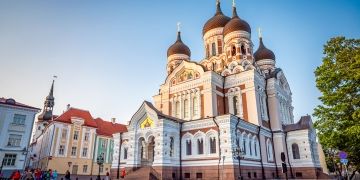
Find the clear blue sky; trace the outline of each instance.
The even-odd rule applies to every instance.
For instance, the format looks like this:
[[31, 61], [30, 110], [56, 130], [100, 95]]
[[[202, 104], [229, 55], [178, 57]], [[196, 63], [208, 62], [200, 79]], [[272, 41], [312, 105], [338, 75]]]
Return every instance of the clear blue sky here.
[[[202, 28], [207, 19], [211, 18], [215, 11], [215, 0], [176, 0], [138, 1], [132, 0], [110, 1], [68, 0], [56, 1], [41, 0], [37, 1], [0, 1], [0, 96], [7, 98], [11, 97], [23, 103], [42, 108], [44, 99], [48, 93], [53, 75], [58, 75], [55, 86], [55, 111], [57, 115], [66, 109], [66, 104], [76, 107], [90, 110], [94, 117], [102, 117], [108, 119], [115, 117], [121, 122], [127, 122], [143, 100], [151, 100], [158, 91], [159, 86], [165, 80], [166, 51], [176, 38], [176, 24], [179, 20], [182, 24], [182, 39], [191, 48], [193, 60], [198, 61], [203, 58]], [[261, 27], [263, 31], [264, 41], [267, 47], [273, 50], [277, 58], [276, 65], [284, 70], [292, 90], [295, 121], [302, 115], [312, 114], [315, 106], [320, 103], [317, 99], [320, 94], [315, 86], [314, 70], [321, 62], [323, 45], [329, 38], [340, 35], [352, 38], [360, 38], [360, 1], [328, 0], [301, 0], [296, 1], [282, 0], [236, 0], [239, 15], [249, 23], [253, 31], [252, 38], [255, 48], [259, 47], [256, 28]], [[222, 0], [222, 8], [224, 13], [231, 17], [231, 0]]]

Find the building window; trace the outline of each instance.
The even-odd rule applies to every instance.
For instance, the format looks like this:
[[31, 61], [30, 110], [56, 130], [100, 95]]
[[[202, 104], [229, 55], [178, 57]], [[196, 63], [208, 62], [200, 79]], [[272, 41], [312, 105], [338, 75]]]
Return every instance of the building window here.
[[62, 133], [61, 137], [62, 139], [66, 139], [67, 135], [67, 129], [62, 129]]
[[184, 176], [184, 178], [190, 178], [190, 173], [185, 173]]
[[243, 148], [245, 155], [246, 153], [246, 139], [247, 138], [243, 137]]
[[188, 99], [185, 99], [184, 102], [184, 118], [189, 118], [189, 104], [190, 106]]
[[202, 173], [196, 173], [196, 178], [198, 179], [202, 179]]
[[74, 135], [73, 138], [74, 140], [78, 140], [79, 132], [80, 131], [74, 131]]
[[218, 39], [217, 43], [218, 45], [218, 54], [222, 54], [222, 43], [221, 39]]
[[297, 178], [302, 178], [302, 172], [297, 172], [295, 173]]
[[211, 154], [216, 153], [216, 138], [214, 137], [210, 137], [210, 152]]
[[64, 145], [60, 145], [59, 147], [59, 151], [58, 154], [60, 155], [64, 155], [64, 150], [65, 146]]
[[258, 146], [258, 142], [256, 138], [254, 141], [254, 151], [256, 158], [258, 156], [258, 152], [256, 151], [258, 151], [257, 144]]
[[238, 109], [238, 105], [239, 101], [238, 100], [238, 96], [234, 96], [233, 99], [233, 103], [234, 113], [235, 115], [239, 114]]
[[255, 172], [253, 172], [253, 175], [256, 180], [257, 177], [257, 173]]
[[174, 138], [172, 137], [170, 137], [170, 156], [171, 158], [174, 154]]
[[208, 58], [210, 55], [210, 51], [209, 53], [210, 49], [209, 51], [209, 45], [207, 43], [206, 50], [206, 57]]
[[246, 55], [246, 50], [244, 46], [245, 45], [241, 45], [241, 53], [242, 55]]
[[88, 156], [87, 155], [88, 148], [84, 147], [86, 148], [83, 148], [82, 156], [84, 157]]
[[193, 100], [193, 116], [195, 116], [195, 117], [199, 115], [199, 108], [198, 103], [199, 103], [198, 101], [198, 97], [194, 97]]
[[88, 165], [83, 165], [83, 173], [87, 173]]
[[251, 172], [248, 172], [248, 178], [252, 179], [251, 178]]
[[76, 156], [76, 153], [77, 147], [72, 147], [71, 154], [71, 156]]
[[89, 137], [90, 133], [86, 132], [84, 136], [84, 140], [87, 141], [89, 140]]
[[249, 139], [249, 153], [251, 157], [253, 153], [252, 152], [252, 142], [250, 138]]
[[191, 155], [191, 140], [187, 140], [186, 143], [186, 155]]
[[17, 155], [15, 154], [5, 154], [4, 158], [3, 159], [3, 166], [15, 166], [16, 158]]
[[21, 141], [22, 137], [21, 135], [11, 134], [10, 133], [8, 141], [7, 146], [17, 147], [20, 146]]
[[267, 156], [269, 161], [272, 161], [273, 160], [273, 156], [272, 145], [270, 141], [270, 139], [267, 143]]
[[292, 149], [293, 159], [300, 159], [299, 148], [297, 144], [295, 143], [293, 144], [292, 145]]
[[212, 43], [212, 56], [215, 56], [216, 54], [216, 47], [215, 43]]
[[107, 148], [107, 140], [105, 139], [103, 139], [101, 145], [102, 148], [105, 149]]
[[232, 56], [235, 56], [236, 54], [236, 47], [234, 46], [232, 46], [232, 48], [231, 52]]
[[180, 112], [181, 110], [180, 103], [178, 100], [175, 104], [175, 106], [176, 110], [175, 108], [176, 112], [175, 113], [177, 118], [180, 118]]
[[203, 147], [204, 146], [203, 139], [201, 139], [201, 138], [197, 140], [198, 152], [198, 154], [204, 154]]
[[124, 148], [124, 152], [123, 159], [127, 159], [128, 149], [129, 148]]
[[13, 124], [20, 125], [24, 125], [25, 123], [26, 115], [14, 114], [13, 123]]

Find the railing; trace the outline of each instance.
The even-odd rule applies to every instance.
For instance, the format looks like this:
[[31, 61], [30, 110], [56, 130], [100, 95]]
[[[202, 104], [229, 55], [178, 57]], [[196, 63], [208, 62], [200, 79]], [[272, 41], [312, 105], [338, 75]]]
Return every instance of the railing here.
[[161, 175], [154, 169], [153, 168], [152, 166], [149, 166], [150, 170], [150, 176], [152, 174], [153, 175], [159, 180], [161, 179]]

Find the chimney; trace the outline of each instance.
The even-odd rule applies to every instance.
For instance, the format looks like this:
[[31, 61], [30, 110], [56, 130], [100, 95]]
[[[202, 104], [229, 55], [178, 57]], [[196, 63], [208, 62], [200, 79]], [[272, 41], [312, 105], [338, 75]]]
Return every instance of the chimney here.
[[67, 109], [65, 110], [69, 110], [70, 108], [70, 104], [67, 104]]
[[114, 125], [116, 121], [116, 118], [111, 118], [111, 121]]

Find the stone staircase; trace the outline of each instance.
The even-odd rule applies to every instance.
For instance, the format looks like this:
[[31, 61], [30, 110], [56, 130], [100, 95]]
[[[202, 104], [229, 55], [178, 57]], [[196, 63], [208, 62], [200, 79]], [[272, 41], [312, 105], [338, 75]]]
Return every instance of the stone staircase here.
[[124, 179], [129, 180], [160, 180], [161, 178], [160, 174], [155, 171], [151, 166], [145, 166], [130, 172], [126, 175]]

